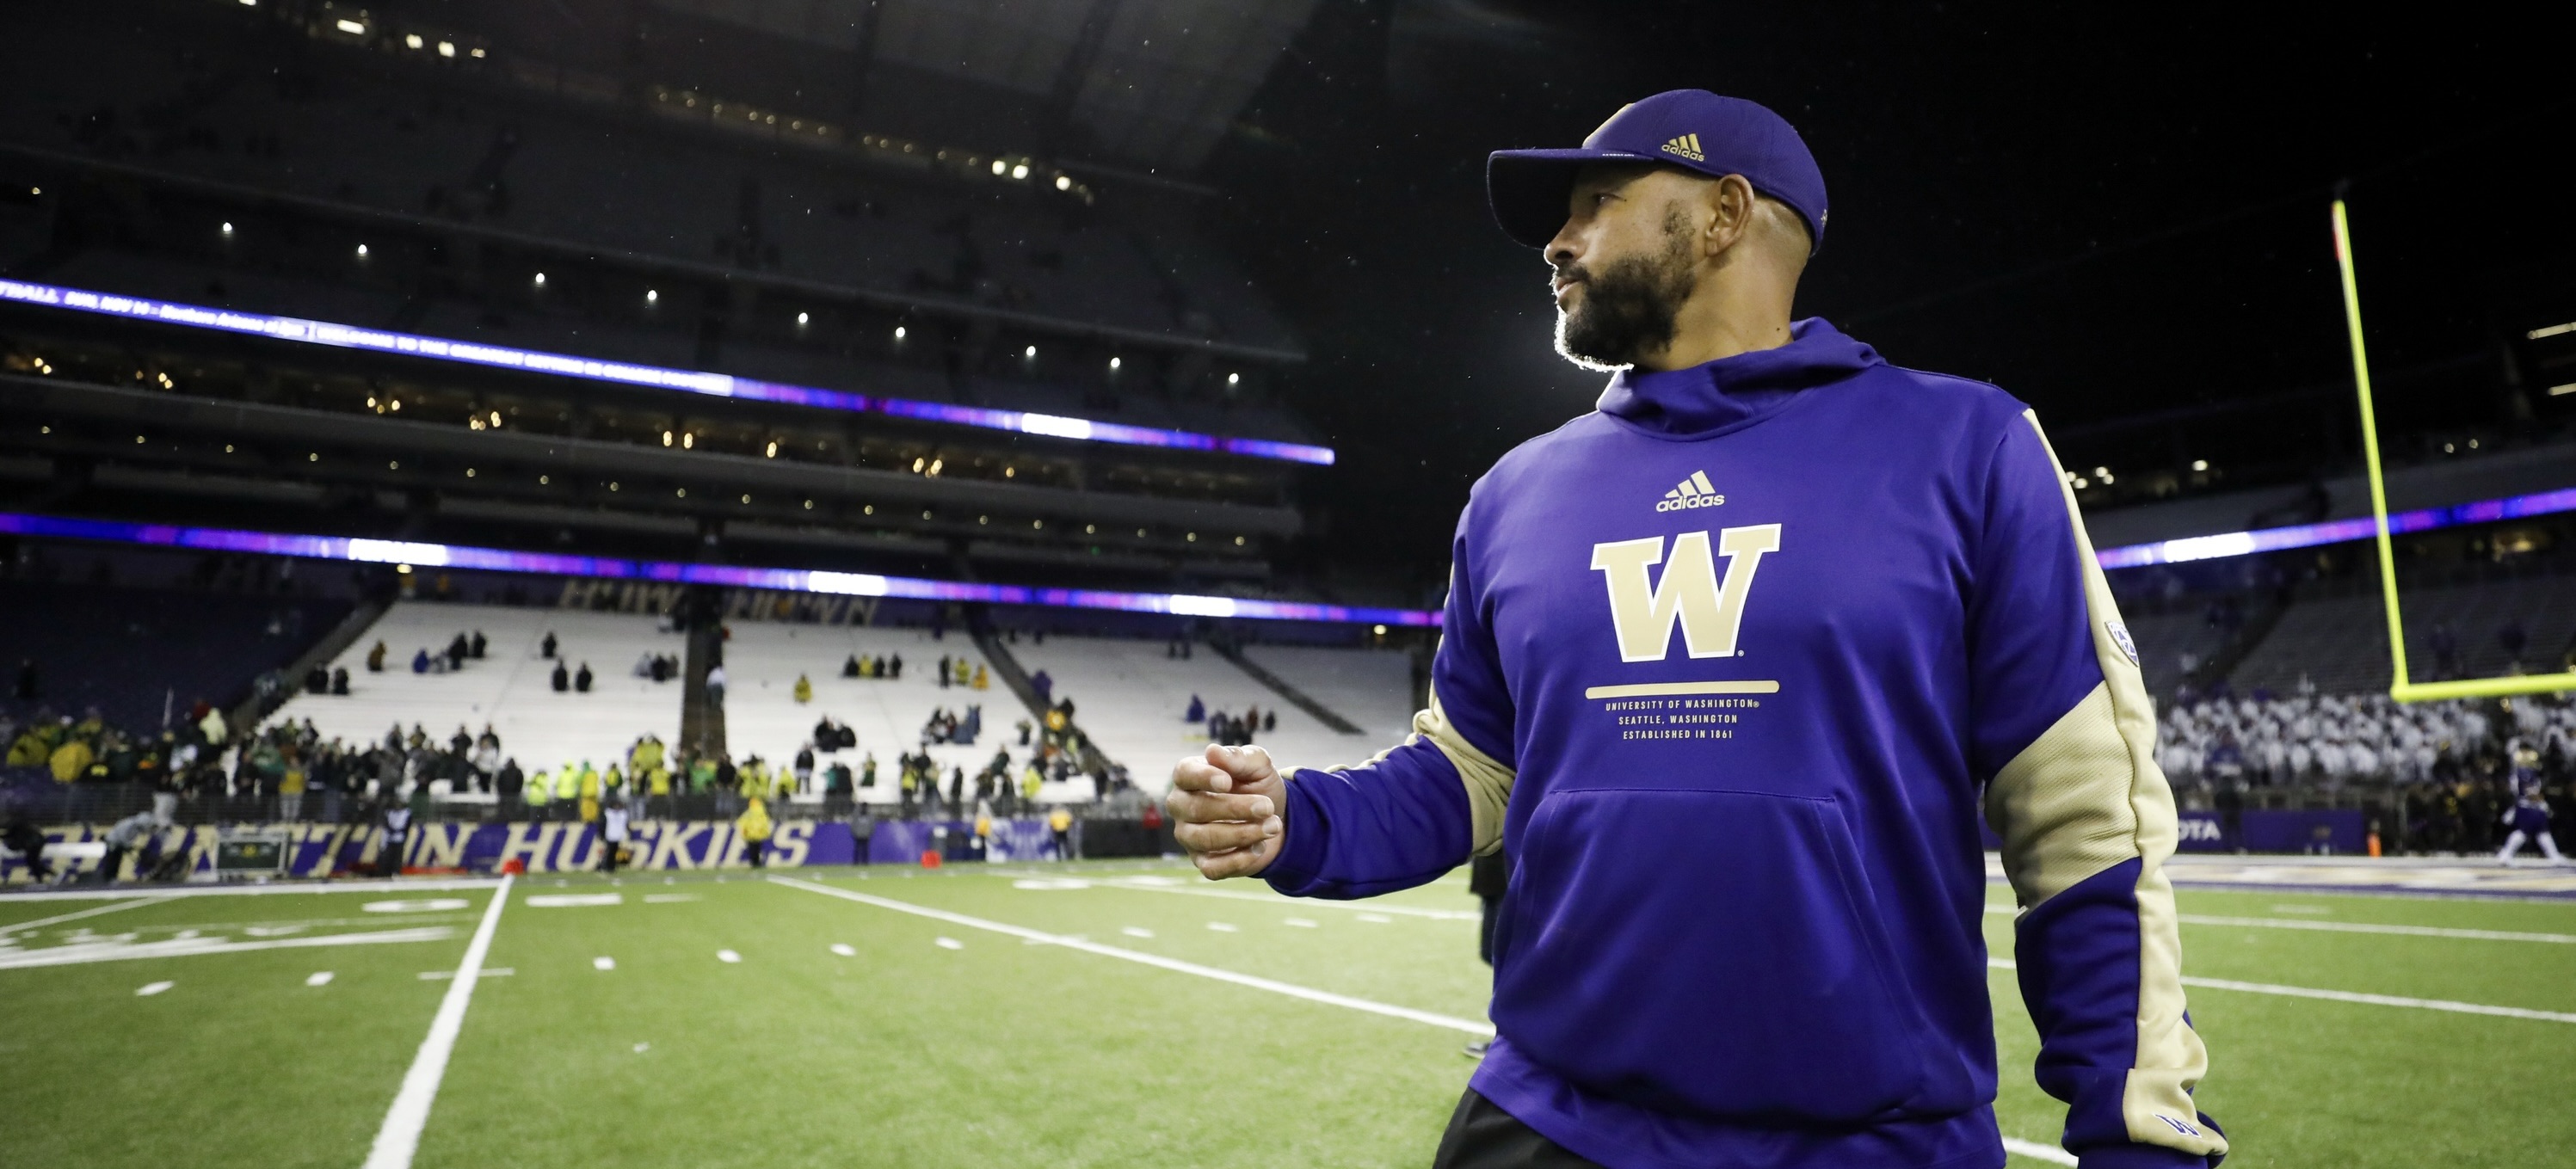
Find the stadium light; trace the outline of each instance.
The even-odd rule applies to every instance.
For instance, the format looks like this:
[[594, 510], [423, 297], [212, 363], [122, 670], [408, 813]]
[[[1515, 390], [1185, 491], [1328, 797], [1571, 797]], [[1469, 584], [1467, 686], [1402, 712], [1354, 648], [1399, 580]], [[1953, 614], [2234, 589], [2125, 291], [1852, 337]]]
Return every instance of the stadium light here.
[[2569, 383], [2549, 387], [2548, 396], [2555, 397], [2576, 393], [2576, 383]]
[[648, 289], [645, 295], [645, 299], [648, 304], [658, 303], [658, 291], [653, 289]]
[[422, 49], [424, 45], [424, 39], [418, 34], [406, 34], [404, 40], [407, 47], [414, 50]]
[[1114, 356], [1108, 360], [1108, 368], [1113, 371], [1120, 370], [1122, 362], [1120, 357]]
[[796, 320], [797, 325], [801, 327], [808, 325], [810, 322], [810, 314], [806, 312], [798, 312]]
[[1068, 190], [1072, 184], [1070, 176], [1059, 174], [1054, 181], [1055, 188], [1060, 191]]
[[444, 58], [453, 58], [455, 54], [455, 48], [453, 43], [449, 41], [441, 41], [438, 46], [438, 54]]
[[[765, 401], [859, 413], [878, 413], [928, 422], [1114, 444], [1203, 451], [1324, 466], [1334, 465], [1337, 453], [1330, 447], [1070, 418], [1035, 413], [889, 398], [698, 371], [689, 371], [410, 334], [299, 318], [276, 316], [0, 278], [0, 300], [306, 344], [377, 351], [409, 357], [688, 392], [719, 397]], [[905, 339], [906, 327], [896, 326], [896, 340]], [[543, 288], [543, 272], [533, 278]]]
[[1228, 386], [1239, 385], [1241, 378], [1239, 372], [1230, 372], [1227, 379]]
[[2572, 332], [2576, 332], [2576, 322], [2569, 322], [2540, 328], [2528, 331], [2525, 337], [2529, 340], [2539, 340]]
[[369, 249], [366, 244], [361, 243], [356, 246], [356, 255], [360, 258], [366, 258], [369, 254]]
[[1024, 359], [1034, 359], [1037, 354], [1037, 347], [1033, 345], [1029, 345], [1024, 350]]
[[346, 19], [338, 19], [335, 24], [338, 30], [351, 35], [364, 35], [367, 30], [365, 25], [358, 21]]
[[234, 232], [234, 227], [231, 222], [227, 221], [220, 224], [220, 233], [225, 236], [231, 236]]
[[1008, 166], [1003, 160], [997, 159], [991, 163], [991, 173], [996, 176], [1000, 176], [1004, 174]]
[[2190, 466], [2192, 471], [2197, 472], [2204, 472], [2208, 470], [2209, 465], [2206, 460], [2194, 460]]
[[1011, 171], [1011, 177], [1016, 180], [1025, 180], [1030, 172], [1030, 168], [1023, 162], [1014, 166]]

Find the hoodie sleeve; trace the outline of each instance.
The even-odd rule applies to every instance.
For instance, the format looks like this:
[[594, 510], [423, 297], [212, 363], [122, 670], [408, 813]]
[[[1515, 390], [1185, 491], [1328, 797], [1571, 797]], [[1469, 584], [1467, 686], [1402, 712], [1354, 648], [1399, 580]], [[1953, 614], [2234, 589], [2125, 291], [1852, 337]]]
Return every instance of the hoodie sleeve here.
[[2042, 1088], [2069, 1105], [2063, 1143], [2089, 1169], [2215, 1165], [2228, 1149], [2224, 1134], [2194, 1107], [2191, 1093], [2207, 1069], [2207, 1054], [2186, 1013], [2174, 896], [2162, 867], [2179, 838], [2169, 785], [2154, 760], [2155, 721], [2131, 643], [2093, 554], [2071, 489], [2033, 414], [2025, 411], [1994, 451], [1969, 610], [1974, 764], [1988, 780], [1984, 811], [2002, 842], [2002, 863], [2020, 906], [2014, 948], [2020, 989], [2042, 1039], [2035, 1075]]
[[1356, 766], [1292, 771], [1287, 789], [1286, 841], [1263, 877], [1281, 894], [1343, 899], [1369, 896], [1424, 884], [1478, 855], [1500, 848], [1503, 815], [1513, 784], [1513, 710], [1491, 634], [1490, 613], [1476, 579], [1466, 517], [1453, 546], [1452, 588], [1443, 614], [1443, 636], [1436, 653], [1428, 707], [1414, 716], [1413, 731], [1403, 742]]

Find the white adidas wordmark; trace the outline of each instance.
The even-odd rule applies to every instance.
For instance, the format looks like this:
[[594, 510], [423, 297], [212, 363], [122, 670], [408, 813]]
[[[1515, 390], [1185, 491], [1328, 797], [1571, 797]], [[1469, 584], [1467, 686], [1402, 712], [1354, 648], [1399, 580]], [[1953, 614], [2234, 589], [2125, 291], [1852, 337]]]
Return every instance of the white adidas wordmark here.
[[1691, 475], [1665, 494], [1655, 507], [1658, 512], [1667, 512], [1724, 505], [1725, 496], [1716, 492], [1703, 471], [1694, 471]]

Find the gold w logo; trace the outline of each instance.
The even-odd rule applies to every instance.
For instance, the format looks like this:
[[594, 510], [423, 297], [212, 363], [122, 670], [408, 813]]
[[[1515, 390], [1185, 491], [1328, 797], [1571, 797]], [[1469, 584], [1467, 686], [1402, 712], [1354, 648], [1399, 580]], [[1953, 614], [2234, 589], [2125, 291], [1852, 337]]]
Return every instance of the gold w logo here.
[[[1729, 657], [1735, 654], [1745, 602], [1763, 556], [1780, 548], [1781, 524], [1721, 529], [1714, 550], [1708, 531], [1684, 532], [1675, 538], [1669, 563], [1661, 536], [1594, 545], [1591, 568], [1603, 573], [1623, 662], [1660, 661], [1668, 656], [1673, 624], [1680, 623], [1689, 658]], [[1722, 584], [1715, 569], [1716, 554], [1726, 557], [1729, 563]], [[1649, 582], [1648, 568], [1661, 562], [1665, 566], [1659, 581]]]
[[1694, 161], [1706, 161], [1697, 134], [1694, 132], [1675, 137], [1662, 145], [1661, 150]]

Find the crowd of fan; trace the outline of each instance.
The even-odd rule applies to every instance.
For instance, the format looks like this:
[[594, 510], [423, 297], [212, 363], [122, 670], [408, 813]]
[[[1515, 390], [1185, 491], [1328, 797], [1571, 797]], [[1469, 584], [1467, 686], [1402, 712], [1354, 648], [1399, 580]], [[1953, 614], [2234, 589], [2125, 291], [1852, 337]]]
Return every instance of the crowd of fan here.
[[2260, 693], [2248, 698], [2219, 698], [2178, 704], [2165, 713], [2157, 760], [2178, 791], [2226, 809], [2266, 788], [2291, 788], [2379, 797], [2403, 817], [2390, 834], [2392, 846], [2413, 853], [2467, 853], [2493, 851], [2511, 828], [2517, 803], [2550, 808], [2558, 825], [2576, 826], [2576, 706], [2565, 695], [2400, 704], [2382, 694], [2275, 697]]

